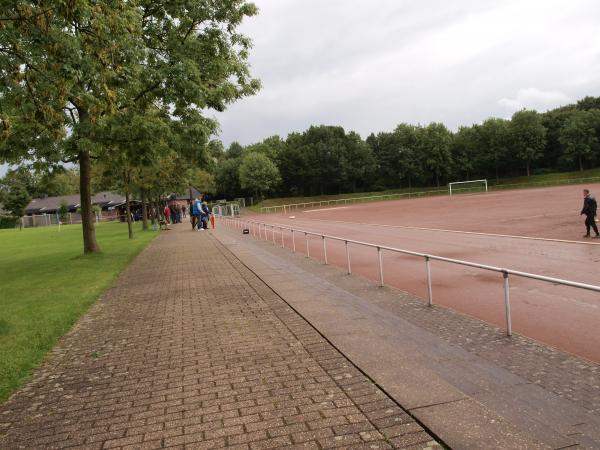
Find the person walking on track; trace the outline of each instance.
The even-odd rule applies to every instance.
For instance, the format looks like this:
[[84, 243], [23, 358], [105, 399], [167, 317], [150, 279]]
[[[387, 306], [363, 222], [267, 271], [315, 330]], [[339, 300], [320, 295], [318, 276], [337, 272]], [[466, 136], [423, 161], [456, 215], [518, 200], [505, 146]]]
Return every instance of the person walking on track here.
[[586, 227], [586, 233], [583, 237], [590, 237], [590, 229], [594, 230], [595, 234], [594, 238], [599, 238], [600, 236], [595, 220], [596, 215], [597, 211], [597, 204], [596, 200], [590, 193], [589, 189], [584, 189], [583, 191], [584, 201], [582, 210], [580, 215], [586, 215], [585, 225]]

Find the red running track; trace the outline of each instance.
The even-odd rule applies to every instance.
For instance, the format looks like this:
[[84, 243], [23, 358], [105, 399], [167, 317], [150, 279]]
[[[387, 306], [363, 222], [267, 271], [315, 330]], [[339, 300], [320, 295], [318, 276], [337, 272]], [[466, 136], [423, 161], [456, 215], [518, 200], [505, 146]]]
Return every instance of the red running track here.
[[[583, 239], [583, 218], [579, 216], [582, 200], [582, 185], [447, 197], [435, 197], [363, 204], [292, 213], [295, 219], [280, 215], [259, 215], [252, 218], [262, 221], [371, 243], [502, 267], [596, 285], [600, 285], [600, 241]], [[593, 292], [512, 276], [510, 280], [513, 331], [600, 363], [600, 294]], [[501, 274], [467, 267], [432, 261], [433, 302], [505, 328], [505, 316]], [[385, 284], [427, 298], [426, 273], [423, 259], [389, 252], [383, 252]], [[379, 280], [376, 249], [351, 245], [352, 272], [374, 280]], [[343, 242], [327, 241], [328, 263], [341, 267], [347, 267]], [[310, 256], [323, 260], [322, 240], [316, 237], [309, 237]], [[296, 249], [306, 255], [305, 236], [296, 234]], [[287, 231], [284, 236], [285, 247], [292, 248], [291, 234]], [[586, 187], [600, 194], [600, 184]], [[276, 231], [276, 242], [281, 246], [281, 234]]]

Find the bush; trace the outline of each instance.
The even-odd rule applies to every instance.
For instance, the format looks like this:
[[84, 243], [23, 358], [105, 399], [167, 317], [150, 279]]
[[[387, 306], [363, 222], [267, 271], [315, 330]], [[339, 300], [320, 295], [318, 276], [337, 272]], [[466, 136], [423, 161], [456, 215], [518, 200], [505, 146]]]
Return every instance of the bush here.
[[532, 169], [532, 174], [535, 175], [543, 175], [556, 173], [556, 169], [548, 168], [535, 168], [537, 169]]
[[15, 228], [19, 220], [19, 217], [17, 217], [10, 215], [0, 215], [0, 229], [4, 229]]

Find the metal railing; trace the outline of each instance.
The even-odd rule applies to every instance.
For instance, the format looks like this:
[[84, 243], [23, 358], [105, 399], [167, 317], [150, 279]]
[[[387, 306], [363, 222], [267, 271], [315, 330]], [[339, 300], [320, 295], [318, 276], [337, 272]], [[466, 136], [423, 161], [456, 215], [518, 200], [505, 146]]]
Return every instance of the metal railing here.
[[[512, 327], [510, 305], [510, 292], [509, 275], [583, 289], [600, 293], [600, 286], [582, 283], [505, 268], [439, 256], [381, 245], [334, 236], [307, 230], [303, 230], [281, 225], [272, 224], [246, 219], [222, 217], [226, 225], [241, 229], [248, 229], [251, 235], [260, 239], [271, 240], [276, 245], [276, 229], [281, 235], [281, 246], [285, 248], [284, 230], [290, 231], [292, 239], [292, 251], [296, 253], [296, 242], [295, 233], [303, 234], [306, 242], [306, 256], [310, 258], [309, 236], [321, 237], [324, 263], [328, 264], [326, 240], [343, 242], [345, 246], [347, 273], [352, 274], [349, 243], [377, 249], [379, 285], [384, 287], [384, 270], [382, 252], [386, 251], [424, 258], [427, 281], [427, 306], [433, 306], [432, 278], [430, 262], [437, 261], [481, 269], [502, 274], [506, 322], [506, 331], [508, 336], [512, 336]], [[271, 239], [269, 237], [268, 229], [270, 229]]]
[[436, 195], [445, 194], [449, 191], [445, 190], [435, 190], [416, 192], [385, 194], [378, 195], [336, 199], [325, 200], [273, 206], [261, 207], [261, 213], [281, 212], [286, 213], [290, 211], [316, 207], [345, 204], [343, 205], [366, 201], [375, 201], [407, 198], [420, 197], [428, 195]]
[[[369, 196], [335, 199], [280, 205], [268, 206], [259, 208], [261, 213], [271, 213], [282, 212], [285, 214], [292, 211], [318, 207], [344, 204], [344, 205], [367, 201], [379, 201], [418, 197], [449, 194], [449, 189], [437, 189], [425, 191], [385, 194]], [[504, 184], [489, 184], [487, 190], [491, 191], [518, 188], [554, 186], [600, 182], [600, 177], [587, 177], [589, 178], [569, 179], [562, 179], [542, 181], [537, 181], [526, 183]], [[473, 192], [477, 191], [486, 192], [483, 188], [473, 187], [465, 187], [451, 190], [455, 193]]]

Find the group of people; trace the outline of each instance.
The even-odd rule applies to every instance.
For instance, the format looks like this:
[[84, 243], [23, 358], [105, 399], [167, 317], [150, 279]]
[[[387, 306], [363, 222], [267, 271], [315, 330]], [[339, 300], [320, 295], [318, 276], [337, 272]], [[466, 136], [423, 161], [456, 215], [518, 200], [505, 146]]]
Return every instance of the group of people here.
[[171, 205], [167, 204], [164, 209], [164, 215], [167, 222], [173, 224], [181, 223], [182, 219], [186, 217], [186, 207], [179, 205], [175, 203]]
[[208, 222], [211, 218], [211, 213], [206, 201], [202, 201], [198, 196], [194, 201], [190, 201], [189, 207], [190, 213], [190, 221], [192, 225], [192, 230], [201, 231], [208, 229]]

